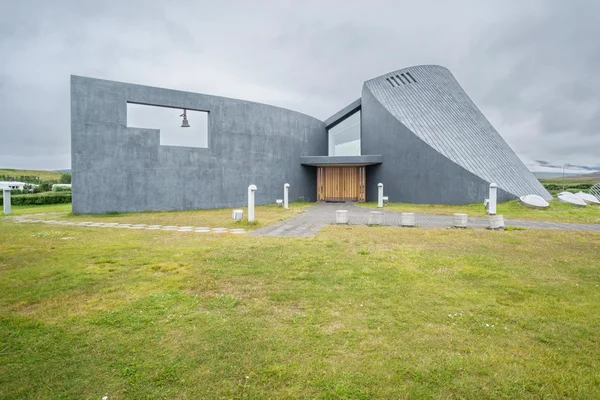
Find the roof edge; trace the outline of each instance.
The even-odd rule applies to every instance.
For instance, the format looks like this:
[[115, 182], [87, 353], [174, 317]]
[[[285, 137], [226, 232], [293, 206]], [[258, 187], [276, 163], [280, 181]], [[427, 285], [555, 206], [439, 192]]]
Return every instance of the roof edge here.
[[359, 98], [325, 120], [324, 121], [326, 128], [330, 128], [340, 122], [348, 116], [356, 111], [361, 108], [361, 98]]

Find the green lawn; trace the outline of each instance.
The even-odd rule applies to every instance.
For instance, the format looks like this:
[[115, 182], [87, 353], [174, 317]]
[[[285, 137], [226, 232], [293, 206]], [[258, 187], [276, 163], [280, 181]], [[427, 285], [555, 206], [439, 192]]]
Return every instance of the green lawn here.
[[235, 223], [232, 218], [232, 210], [235, 208], [202, 210], [155, 212], [119, 213], [88, 215], [71, 214], [71, 204], [66, 204], [46, 206], [25, 206], [13, 207], [13, 214], [18, 215], [40, 213], [64, 212], [63, 216], [51, 214], [37, 217], [35, 218], [75, 221], [134, 223], [153, 225], [168, 225], [206, 227], [242, 228], [252, 230], [283, 220], [302, 212], [313, 204], [304, 202], [289, 203], [289, 210], [273, 205], [263, 205], [255, 207], [255, 223], [247, 223], [247, 207], [238, 207], [244, 210], [244, 221]]
[[600, 233], [525, 230], [505, 232], [353, 227], [329, 227], [313, 239], [262, 237], [99, 229], [41, 225], [18, 225], [0, 218], [0, 398], [56, 399], [60, 398], [99, 399], [107, 393], [110, 399], [167, 398], [274, 398], [362, 399], [447, 398], [600, 398]]
[[41, 213], [49, 213], [56, 212], [67, 213], [71, 213], [72, 208], [70, 204], [52, 204], [48, 205], [33, 205], [21, 206], [11, 205], [11, 214], [8, 215], [0, 214], [0, 217], [8, 217], [17, 215], [21, 215]]
[[[550, 206], [546, 209], [535, 209], [529, 208], [519, 203], [517, 199], [497, 204], [497, 214], [501, 214], [508, 219], [535, 220], [554, 222], [562, 222], [596, 224], [600, 224], [600, 207], [596, 206], [576, 207], [556, 201], [550, 201]], [[464, 205], [442, 205], [420, 204], [396, 203], [390, 203], [385, 206], [385, 209], [396, 211], [450, 215], [454, 213], [465, 213], [473, 217], [483, 217], [487, 216], [483, 203], [470, 204]], [[375, 201], [368, 203], [357, 203], [362, 206], [374, 208], [378, 206]]]

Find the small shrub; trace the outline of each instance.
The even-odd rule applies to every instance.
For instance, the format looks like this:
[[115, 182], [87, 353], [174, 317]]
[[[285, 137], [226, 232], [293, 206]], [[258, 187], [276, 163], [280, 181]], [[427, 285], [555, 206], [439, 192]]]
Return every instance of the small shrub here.
[[[46, 193], [34, 194], [29, 194], [11, 195], [11, 205], [36, 205], [59, 204], [64, 204], [71, 203], [71, 192], [44, 192]], [[0, 205], [3, 205], [3, 197], [0, 196]]]
[[59, 181], [59, 183], [64, 184], [71, 184], [71, 174], [69, 173], [64, 173], [60, 176]]
[[526, 230], [526, 228], [514, 226], [505, 226], [504, 230], [507, 231], [521, 231]]

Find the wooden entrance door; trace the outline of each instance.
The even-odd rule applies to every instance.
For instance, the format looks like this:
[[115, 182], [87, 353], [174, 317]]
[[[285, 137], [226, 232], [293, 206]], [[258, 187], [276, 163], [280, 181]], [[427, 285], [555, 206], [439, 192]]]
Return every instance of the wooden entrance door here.
[[356, 201], [365, 202], [365, 197], [366, 174], [364, 166], [359, 167], [354, 166], [350, 167], [318, 167], [317, 174], [317, 201]]

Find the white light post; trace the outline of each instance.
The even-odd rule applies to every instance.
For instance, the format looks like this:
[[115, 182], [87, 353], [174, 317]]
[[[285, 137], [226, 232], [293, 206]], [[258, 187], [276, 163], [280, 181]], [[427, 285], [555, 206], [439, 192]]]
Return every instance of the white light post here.
[[498, 185], [495, 183], [491, 183], [489, 186], [489, 197], [488, 214], [492, 215], [496, 214], [497, 194]]
[[571, 164], [567, 163], [563, 165], [562, 178], [563, 188], [563, 192], [565, 189], [565, 168], [570, 167], [570, 165]]
[[3, 191], [3, 208], [4, 214], [10, 214], [11, 212], [11, 189], [9, 188], [4, 188]]
[[285, 183], [284, 188], [284, 207], [285, 209], [289, 209], [289, 205], [288, 204], [289, 198], [288, 194], [290, 185], [287, 183]]
[[380, 183], [378, 185], [378, 208], [383, 208], [383, 185], [384, 184]]
[[248, 222], [253, 222], [255, 218], [254, 217], [255, 196], [255, 192], [257, 189], [256, 185], [251, 184], [248, 188]]

